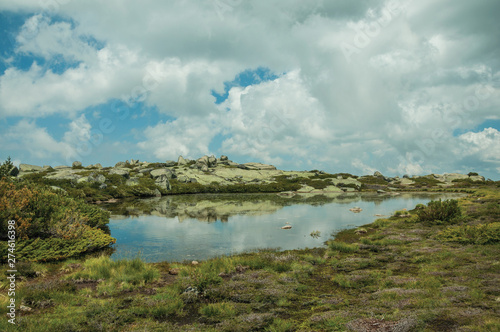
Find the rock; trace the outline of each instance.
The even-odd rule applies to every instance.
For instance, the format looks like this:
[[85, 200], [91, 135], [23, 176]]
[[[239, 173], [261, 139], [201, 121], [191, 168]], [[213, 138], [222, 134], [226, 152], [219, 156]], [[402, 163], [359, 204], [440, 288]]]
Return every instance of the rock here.
[[72, 163], [72, 167], [82, 167], [82, 162], [78, 161], [75, 161]]
[[211, 157], [208, 157], [208, 161], [207, 166], [210, 167], [216, 167], [217, 163], [217, 159], [213, 156], [209, 156]]
[[20, 309], [21, 312], [28, 312], [32, 311], [32, 308], [28, 307], [24, 305], [20, 305], [19, 309]]
[[453, 182], [453, 180], [464, 180], [469, 178], [469, 176], [464, 174], [454, 173], [447, 173], [443, 174], [444, 177], [446, 182]]
[[109, 174], [116, 174], [124, 177], [128, 179], [129, 177], [129, 170], [127, 169], [111, 169], [109, 172]]
[[153, 168], [147, 168], [139, 170], [139, 173], [147, 173], [153, 170]]
[[481, 182], [485, 181], [485, 178], [483, 176], [477, 175], [472, 175], [474, 176], [469, 176], [469, 178], [470, 180], [475, 182], [477, 181], [481, 181]]
[[139, 160], [131, 159], [130, 161], [130, 165], [138, 165], [139, 164]]
[[208, 166], [206, 165], [201, 165], [203, 166], [199, 169], [203, 172], [208, 172], [209, 170]]
[[107, 188], [107, 184], [104, 183], [100, 185], [99, 188], [100, 189], [106, 189]]
[[251, 163], [240, 164], [238, 167], [248, 170], [276, 170], [276, 167], [271, 165], [264, 164], [251, 162]]
[[194, 260], [190, 263], [193, 265], [197, 265], [200, 263], [198, 261]]
[[53, 191], [58, 191], [63, 193], [67, 193], [65, 192], [67, 191], [59, 187], [55, 186], [51, 186], [51, 189], [55, 190]]
[[171, 188], [171, 187], [168, 176], [166, 174], [162, 174], [155, 179], [155, 184], [161, 188], [168, 190], [172, 189]]
[[363, 210], [359, 207], [354, 207], [350, 209], [349, 210], [355, 213], [359, 213]]
[[380, 189], [376, 191], [378, 192], [376, 193], [383, 194], [387, 192], [381, 189]]
[[87, 177], [83, 177], [78, 179], [77, 178], [77, 183], [84, 183], [89, 182], [89, 178]]
[[179, 155], [178, 160], [177, 162], [178, 166], [186, 165], [187, 163], [186, 159], [184, 159], [181, 155], [180, 157]]
[[402, 176], [404, 177], [402, 178], [408, 179], [411, 177], [407, 174], [406, 174]]
[[127, 180], [125, 184], [128, 186], [134, 186], [139, 185], [139, 179], [135, 177], [133, 178], [131, 178]]
[[157, 189], [155, 189], [154, 192], [154, 196], [159, 197], [161, 197], [161, 192]]
[[285, 225], [287, 226], [282, 226], [281, 229], [290, 229], [293, 227], [290, 225]]
[[98, 169], [102, 169], [104, 167], [99, 163], [95, 164], [94, 167]]
[[170, 269], [169, 269], [168, 273], [171, 275], [178, 275], [180, 271], [178, 268], [172, 268]]
[[22, 172], [29, 172], [38, 171], [42, 171], [43, 168], [40, 166], [25, 164], [20, 164], [19, 169]]
[[190, 182], [190, 178], [188, 176], [184, 175], [180, 175], [177, 177], [177, 181], [182, 183], [186, 183]]
[[228, 157], [225, 155], [221, 155], [220, 160], [223, 161], [228, 161]]
[[172, 167], [177, 165], [178, 164], [174, 161], [168, 160], [170, 161], [166, 161], [165, 164], [166, 167]]
[[374, 171], [374, 176], [379, 177], [383, 177], [382, 173], [378, 171], [376, 171], [375, 173]]
[[6, 173], [10, 176], [12, 176], [16, 177], [19, 173], [19, 169], [15, 166], [14, 166]]
[[68, 170], [64, 170], [53, 173], [45, 177], [48, 179], [63, 180], [65, 180], [76, 181], [82, 177], [82, 176], [74, 174], [70, 169]]
[[93, 173], [91, 173], [88, 178], [88, 181], [91, 182], [104, 183], [106, 180], [105, 176], [101, 174]]
[[173, 171], [169, 169], [163, 168], [159, 169], [156, 169], [151, 171], [151, 176], [155, 179], [163, 175], [167, 176], [168, 180], [169, 179], [175, 178], [175, 175]]
[[124, 162], [119, 162], [117, 163], [116, 163], [114, 167], [117, 168], [124, 167], [128, 164]]

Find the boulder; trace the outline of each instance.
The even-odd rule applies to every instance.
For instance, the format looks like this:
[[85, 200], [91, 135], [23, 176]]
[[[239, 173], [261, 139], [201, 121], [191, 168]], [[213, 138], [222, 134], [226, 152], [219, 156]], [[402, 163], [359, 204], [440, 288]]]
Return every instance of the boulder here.
[[139, 160], [131, 159], [130, 161], [130, 165], [138, 165], [139, 164]]
[[186, 158], [185, 160], [182, 156], [179, 156], [178, 159], [177, 164], [180, 166], [187, 164]]
[[241, 164], [238, 165], [239, 169], [240, 168], [248, 170], [276, 170], [276, 167], [271, 165], [264, 164], [252, 162], [249, 163]]
[[47, 179], [64, 180], [76, 181], [81, 178], [82, 178], [82, 176], [74, 174], [71, 170], [61, 170], [63, 171], [59, 171], [46, 176]]
[[154, 196], [159, 197], [161, 197], [161, 192], [157, 189], [155, 189], [154, 192]]
[[109, 174], [116, 174], [124, 177], [128, 179], [130, 177], [129, 174], [129, 170], [127, 169], [111, 169], [109, 172]]
[[99, 163], [95, 164], [94, 167], [98, 169], [102, 169], [104, 167]]
[[106, 180], [106, 179], [104, 175], [95, 173], [91, 173], [88, 178], [88, 181], [91, 182], [101, 183], [101, 184], [105, 182]]
[[443, 175], [447, 183], [448, 182], [453, 182], [453, 180], [464, 180], [469, 178], [469, 176], [464, 174], [454, 173], [446, 173]]
[[125, 184], [128, 186], [135, 186], [139, 185], [139, 179], [135, 177], [133, 178], [131, 178], [127, 180]]
[[174, 161], [168, 160], [170, 161], [166, 161], [165, 164], [166, 167], [172, 167], [177, 165], [178, 164]]
[[228, 157], [224, 155], [221, 155], [220, 160], [223, 161], [228, 161]]
[[43, 168], [40, 166], [25, 164], [20, 164], [19, 169], [22, 172], [29, 172], [38, 171], [42, 171]]
[[383, 174], [381, 172], [377, 171], [375, 173], [374, 171], [374, 176], [377, 177], [383, 177]]
[[164, 189], [169, 190], [171, 189], [171, 185], [170, 185], [168, 176], [166, 174], [162, 174], [155, 179], [155, 184], [159, 187]]
[[139, 173], [143, 173], [141, 174], [147, 173], [153, 170], [153, 168], [147, 168], [139, 170]]
[[82, 162], [78, 161], [75, 161], [72, 163], [72, 167], [82, 167]]
[[200, 169], [202, 172], [208, 172], [209, 170], [208, 166], [206, 165], [202, 165]]
[[213, 156], [212, 156], [208, 157], [208, 159], [207, 166], [210, 167], [216, 167], [217, 163], [217, 159]]
[[190, 182], [190, 178], [188, 176], [184, 175], [180, 175], [177, 177], [177, 181], [181, 183], [188, 183]]
[[151, 176], [155, 179], [163, 175], [164, 175], [169, 179], [175, 178], [175, 175], [173, 171], [169, 169], [165, 168], [160, 168], [162, 169], [156, 169], [151, 171]]
[[117, 163], [116, 163], [114, 167], [117, 168], [124, 167], [128, 164], [124, 162], [119, 162]]
[[19, 169], [15, 166], [14, 166], [8, 171], [8, 175], [10, 176], [14, 176], [14, 177], [18, 175], [19, 173]]
[[472, 175], [474, 176], [469, 176], [469, 179], [472, 181], [485, 181], [485, 178], [483, 176], [477, 175]]

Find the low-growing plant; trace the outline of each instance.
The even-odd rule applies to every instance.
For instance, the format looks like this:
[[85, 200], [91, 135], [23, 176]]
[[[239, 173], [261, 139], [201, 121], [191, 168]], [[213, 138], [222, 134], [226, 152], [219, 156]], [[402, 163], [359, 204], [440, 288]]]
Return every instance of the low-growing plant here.
[[356, 252], [359, 250], [359, 246], [356, 244], [350, 244], [342, 242], [334, 241], [328, 241], [328, 246], [331, 250], [346, 253], [351, 253]]
[[417, 214], [420, 221], [429, 224], [441, 224], [452, 223], [456, 221], [460, 216], [461, 218], [462, 213], [457, 200], [449, 200], [441, 201], [441, 200], [429, 202], [425, 208], [417, 210]]
[[449, 227], [437, 234], [436, 238], [442, 241], [453, 242], [464, 244], [477, 244], [479, 245], [492, 244], [500, 242], [500, 222], [495, 222], [495, 223], [475, 225], [464, 225]]

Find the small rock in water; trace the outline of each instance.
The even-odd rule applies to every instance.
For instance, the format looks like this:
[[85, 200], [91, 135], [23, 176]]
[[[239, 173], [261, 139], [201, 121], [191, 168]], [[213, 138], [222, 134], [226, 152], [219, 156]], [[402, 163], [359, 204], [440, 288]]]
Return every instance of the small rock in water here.
[[198, 265], [199, 263], [199, 262], [194, 260], [190, 263], [193, 265]]
[[362, 211], [363, 210], [359, 207], [355, 207], [350, 209], [349, 210], [355, 213], [358, 213]]
[[287, 225], [280, 228], [283, 229], [291, 229], [292, 227], [293, 226]]

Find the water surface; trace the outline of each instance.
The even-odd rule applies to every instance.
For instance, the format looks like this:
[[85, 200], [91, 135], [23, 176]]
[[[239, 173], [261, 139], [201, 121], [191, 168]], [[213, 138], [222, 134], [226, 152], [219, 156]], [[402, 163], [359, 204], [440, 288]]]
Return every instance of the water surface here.
[[[109, 225], [111, 235], [117, 239], [112, 259], [132, 258], [138, 255], [148, 262], [198, 260], [202, 260], [218, 256], [265, 248], [297, 249], [323, 246], [325, 241], [331, 238], [332, 232], [373, 222], [380, 215], [389, 215], [397, 210], [414, 208], [416, 204], [428, 202], [433, 199], [458, 197], [451, 194], [403, 194], [395, 196], [383, 195], [349, 194], [330, 196], [307, 196], [281, 197], [275, 194], [263, 195], [190, 195], [168, 196], [160, 198], [137, 200], [105, 206], [113, 212]], [[349, 209], [355, 206], [362, 208], [363, 212], [353, 213]], [[312, 237], [311, 232], [319, 231], [320, 237]], [[289, 224], [292, 229], [284, 230], [280, 228]]]

